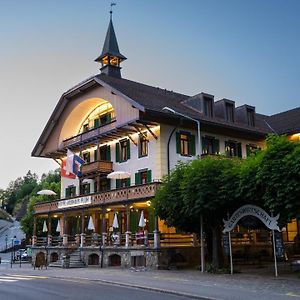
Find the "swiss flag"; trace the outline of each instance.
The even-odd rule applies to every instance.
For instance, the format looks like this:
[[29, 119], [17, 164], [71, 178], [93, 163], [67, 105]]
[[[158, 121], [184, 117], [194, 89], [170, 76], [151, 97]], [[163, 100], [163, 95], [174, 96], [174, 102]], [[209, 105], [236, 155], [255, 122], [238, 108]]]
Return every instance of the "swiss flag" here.
[[66, 169], [66, 160], [68, 159], [63, 159], [61, 165], [61, 177], [67, 177], [65, 178], [75, 179], [76, 177], [77, 176], [73, 173], [67, 172]]

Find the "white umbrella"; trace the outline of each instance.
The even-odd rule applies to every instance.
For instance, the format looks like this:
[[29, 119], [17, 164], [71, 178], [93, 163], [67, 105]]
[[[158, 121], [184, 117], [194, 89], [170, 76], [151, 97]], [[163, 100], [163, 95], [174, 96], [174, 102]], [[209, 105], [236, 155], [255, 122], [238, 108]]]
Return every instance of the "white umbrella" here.
[[88, 226], [88, 230], [95, 230], [95, 227], [93, 221], [92, 216], [90, 216]]
[[119, 228], [117, 215], [115, 212], [113, 223], [112, 227], [113, 225], [113, 228]]
[[146, 225], [144, 217], [144, 213], [142, 210], [141, 213], [140, 218], [138, 226], [141, 227], [145, 227]]
[[46, 189], [42, 190], [36, 193], [39, 195], [57, 195], [54, 191]]
[[60, 220], [58, 220], [57, 227], [56, 228], [56, 232], [60, 232], [61, 231], [60, 224]]
[[86, 183], [90, 183], [90, 184], [94, 182], [94, 180], [92, 179], [85, 179], [81, 182], [84, 184]]
[[109, 173], [107, 176], [107, 178], [112, 179], [124, 179], [129, 178], [131, 177], [131, 173], [123, 171], [116, 171]]
[[46, 223], [46, 222], [44, 219], [43, 227], [42, 231], [45, 232], [47, 232], [48, 231]]

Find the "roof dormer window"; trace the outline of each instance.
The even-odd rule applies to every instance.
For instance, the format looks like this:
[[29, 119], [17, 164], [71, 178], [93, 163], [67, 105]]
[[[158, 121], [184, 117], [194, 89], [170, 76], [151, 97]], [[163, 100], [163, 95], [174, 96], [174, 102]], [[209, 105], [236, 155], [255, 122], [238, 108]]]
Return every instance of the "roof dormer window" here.
[[254, 114], [254, 110], [249, 108], [247, 108], [247, 124], [250, 126], [254, 127], [255, 125]]
[[233, 104], [229, 103], [226, 103], [225, 106], [225, 115], [226, 121], [231, 122], [233, 123], [234, 121], [234, 108]]
[[206, 117], [212, 117], [213, 115], [213, 106], [212, 99], [205, 97], [204, 96], [203, 103], [203, 112]]

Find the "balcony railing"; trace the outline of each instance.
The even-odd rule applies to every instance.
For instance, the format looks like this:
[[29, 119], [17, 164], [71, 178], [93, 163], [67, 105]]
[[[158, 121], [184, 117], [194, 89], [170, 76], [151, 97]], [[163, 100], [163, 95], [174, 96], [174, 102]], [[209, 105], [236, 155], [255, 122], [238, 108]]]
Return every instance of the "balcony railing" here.
[[110, 161], [106, 161], [100, 160], [98, 161], [92, 162], [84, 164], [82, 167], [82, 173], [83, 175], [96, 172], [107, 173], [113, 172], [112, 171], [112, 162]]
[[[77, 210], [83, 208], [95, 207], [95, 205], [111, 204], [120, 202], [125, 201], [136, 201], [140, 199], [146, 200], [145, 199], [154, 197], [155, 193], [159, 186], [161, 182], [154, 182], [146, 184], [139, 185], [102, 192], [87, 195], [83, 195], [72, 198], [60, 199], [60, 200], [44, 202], [36, 204], [34, 207], [35, 214], [43, 214], [47, 213], [58, 212], [67, 209]], [[71, 204], [68, 206], [67, 201]]]
[[87, 141], [95, 139], [100, 135], [106, 132], [110, 131], [115, 128], [115, 119], [114, 119], [109, 123], [105, 124], [99, 127], [91, 129], [83, 133], [77, 135], [73, 137], [66, 139], [61, 143], [60, 148], [63, 149], [63, 148], [75, 145], [79, 143], [87, 142]]

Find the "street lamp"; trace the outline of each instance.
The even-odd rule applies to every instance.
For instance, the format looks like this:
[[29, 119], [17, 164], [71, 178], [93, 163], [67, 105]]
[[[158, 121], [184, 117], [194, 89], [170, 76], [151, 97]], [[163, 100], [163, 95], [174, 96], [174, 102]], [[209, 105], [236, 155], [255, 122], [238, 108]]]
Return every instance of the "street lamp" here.
[[[199, 158], [201, 158], [202, 151], [201, 136], [201, 128], [200, 121], [184, 114], [180, 113], [169, 107], [165, 107], [161, 110], [163, 111], [167, 111], [172, 113], [183, 117], [197, 123], [197, 136], [198, 142]], [[200, 234], [201, 254], [201, 271], [203, 274], [204, 270], [204, 262], [205, 264], [204, 257], [204, 251], [203, 232], [203, 218], [201, 214], [200, 217]]]

